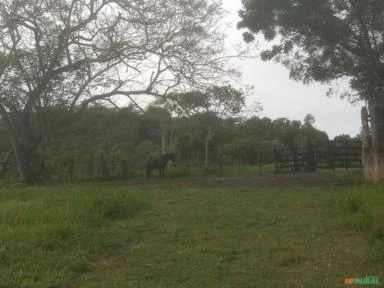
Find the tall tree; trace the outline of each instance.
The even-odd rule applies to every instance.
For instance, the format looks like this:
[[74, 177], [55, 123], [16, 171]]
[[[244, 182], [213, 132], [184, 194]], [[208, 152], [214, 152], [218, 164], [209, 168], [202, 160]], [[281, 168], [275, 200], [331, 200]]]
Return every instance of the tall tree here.
[[229, 85], [227, 86], [213, 86], [201, 91], [202, 90], [179, 93], [170, 93], [167, 98], [163, 98], [156, 101], [156, 105], [160, 105], [166, 109], [175, 113], [181, 116], [189, 116], [200, 113], [212, 112], [222, 118], [236, 115], [240, 113], [244, 107], [245, 103], [245, 93], [241, 90], [236, 89]]
[[134, 102], [133, 96], [146, 94], [162, 98], [175, 88], [185, 89], [192, 86], [200, 88], [219, 79], [225, 71], [225, 61], [220, 56], [223, 38], [218, 31], [217, 26], [221, 13], [220, 5], [214, 0], [203, 1], [199, 0], [183, 1], [162, 0], [158, 1], [142, 0], [3, 0], [0, 4], [0, 115], [6, 126], [12, 141], [21, 178], [27, 185], [39, 180], [41, 172], [42, 140], [47, 136], [47, 128], [55, 119], [47, 116], [53, 107], [75, 112], [95, 102], [115, 103], [116, 96], [125, 96]]
[[304, 126], [311, 127], [313, 127], [315, 123], [315, 121], [316, 121], [314, 116], [311, 114], [307, 114], [304, 119]]
[[170, 112], [162, 108], [153, 106], [148, 106], [146, 111], [143, 115], [143, 119], [145, 124], [153, 126], [148, 128], [145, 132], [150, 133], [154, 141], [160, 140], [161, 144], [161, 150], [162, 154], [170, 153], [175, 151], [176, 140], [177, 134], [176, 128]]
[[[364, 166], [366, 180], [384, 181], [384, 30], [384, 1], [378, 0], [243, 0], [243, 8], [240, 12], [241, 20], [238, 24], [238, 28], [248, 28], [249, 32], [244, 33], [244, 39], [249, 42], [254, 40], [256, 34], [262, 34], [265, 40], [273, 43], [260, 54], [264, 60], [273, 60], [281, 63], [290, 70], [292, 78], [304, 82], [315, 81], [327, 83], [333, 80], [347, 77], [350, 81], [351, 93], [347, 93], [351, 100], [366, 100], [368, 105], [371, 133], [366, 132], [364, 151]], [[364, 127], [368, 128], [367, 113], [363, 110], [363, 119]]]
[[235, 116], [241, 112], [245, 104], [245, 96], [243, 91], [236, 89], [229, 85], [227, 86], [214, 86], [207, 88], [204, 92], [194, 91], [183, 93], [172, 93], [165, 99], [161, 99], [156, 103], [171, 111], [175, 112], [180, 115], [188, 116], [193, 115], [199, 115], [195, 118], [202, 120], [205, 124], [204, 126], [205, 132], [204, 142], [205, 160], [205, 167], [208, 168], [208, 151], [209, 145], [215, 135], [217, 128], [220, 119], [231, 116]]

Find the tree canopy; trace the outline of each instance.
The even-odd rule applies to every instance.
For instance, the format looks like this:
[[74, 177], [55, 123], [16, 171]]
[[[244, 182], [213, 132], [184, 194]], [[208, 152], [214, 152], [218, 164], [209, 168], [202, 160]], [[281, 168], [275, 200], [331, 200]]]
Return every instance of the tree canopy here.
[[8, 109], [17, 109], [22, 107], [63, 104], [73, 108], [77, 105], [84, 106], [96, 100], [111, 100], [113, 95], [125, 95], [129, 97], [136, 94], [162, 95], [178, 85], [198, 85], [219, 77], [216, 69], [222, 65], [215, 57], [219, 50], [220, 36], [212, 32], [220, 10], [217, 3], [209, 4], [205, 1], [155, 1], [85, 0], [35, 1], [7, 0], [0, 3], [0, 30], [1, 38], [0, 51], [1, 59], [2, 107]]
[[262, 34], [265, 40], [273, 43], [260, 54], [264, 60], [273, 60], [283, 64], [290, 69], [292, 78], [306, 82], [311, 81], [327, 82], [344, 77], [348, 77], [354, 91], [359, 92], [354, 95], [354, 99], [377, 99], [383, 97], [384, 81], [384, 2], [380, 0], [243, 0], [243, 8], [240, 12], [241, 21], [237, 24], [239, 28], [246, 28], [250, 31], [244, 33], [244, 39], [249, 42], [254, 40], [256, 34]]
[[[208, 159], [209, 167], [213, 168], [225, 160], [225, 165], [232, 165], [241, 163], [251, 165], [273, 163], [274, 159], [274, 148], [292, 148], [297, 146], [306, 147], [309, 139], [314, 145], [325, 147], [328, 143], [328, 137], [326, 133], [299, 121], [282, 118], [276, 119], [253, 117], [248, 119], [226, 118], [217, 117], [214, 113], [197, 113], [191, 116], [171, 116], [168, 111], [159, 107], [150, 106], [143, 112], [131, 106], [126, 108], [120, 109], [93, 106], [86, 109], [79, 115], [77, 121], [71, 121], [52, 132], [52, 136], [44, 142], [44, 157], [47, 167], [46, 176], [47, 180], [74, 179], [89, 179], [117, 177], [121, 177], [121, 165], [125, 162], [129, 167], [126, 177], [141, 177], [148, 156], [172, 152], [177, 153], [177, 169], [181, 174], [183, 169], [189, 167], [201, 167], [205, 162], [207, 136], [211, 136], [208, 142], [209, 150]], [[0, 152], [10, 151], [10, 144], [6, 136], [3, 124], [0, 120]], [[56, 117], [65, 118], [68, 113], [59, 109], [55, 111]], [[12, 179], [15, 172], [14, 160], [12, 160], [9, 172]], [[209, 134], [210, 127], [214, 127], [214, 133]]]
[[227, 71], [225, 62], [221, 55], [223, 38], [217, 25], [222, 12], [219, 3], [214, 0], [207, 1], [193, 0], [189, 1], [108, 0], [5, 0], [0, 2], [0, 114], [12, 139], [15, 153], [18, 157], [21, 177], [27, 182], [33, 182], [40, 161], [36, 154], [47, 132], [47, 126], [56, 120], [47, 111], [60, 107], [68, 111], [77, 111], [93, 103], [115, 103], [116, 96], [126, 96], [135, 104], [133, 96], [146, 94], [158, 97], [165, 97], [169, 91], [205, 87], [209, 84], [216, 83]]
[[166, 98], [162, 98], [155, 102], [156, 104], [179, 115], [191, 115], [201, 113], [206, 113], [210, 112], [217, 115], [219, 117], [233, 117], [241, 112], [245, 105], [245, 95], [242, 90], [236, 89], [229, 85], [227, 86], [215, 86], [209, 87], [203, 91], [192, 91], [181, 93], [170, 93]]
[[329, 83], [333, 80], [347, 78], [351, 86], [340, 96], [348, 96], [351, 101], [364, 100], [368, 107], [362, 108], [363, 138], [363, 145], [362, 156], [365, 179], [372, 181], [384, 181], [384, 29], [384, 2], [380, 0], [243, 0], [243, 8], [240, 12], [241, 21], [237, 24], [239, 28], [246, 28], [250, 31], [244, 33], [244, 40], [249, 42], [255, 40], [255, 35], [260, 34], [270, 43], [269, 47], [262, 51], [261, 56], [264, 60], [273, 60], [286, 66], [290, 71], [290, 75], [293, 79], [305, 82], [314, 81]]

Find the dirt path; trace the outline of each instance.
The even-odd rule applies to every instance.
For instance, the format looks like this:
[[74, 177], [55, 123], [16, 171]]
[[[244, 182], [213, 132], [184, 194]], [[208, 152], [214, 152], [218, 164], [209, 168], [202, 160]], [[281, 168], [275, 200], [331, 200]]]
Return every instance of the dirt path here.
[[351, 172], [320, 172], [316, 173], [286, 174], [277, 175], [259, 176], [232, 177], [210, 178], [199, 177], [201, 178], [166, 178], [162, 179], [156, 178], [141, 180], [122, 181], [103, 183], [94, 183], [97, 185], [108, 185], [140, 187], [146, 189], [155, 189], [164, 188], [168, 189], [179, 188], [244, 188], [283, 187], [320, 187], [341, 186], [355, 184], [359, 184], [361, 180], [359, 173]]

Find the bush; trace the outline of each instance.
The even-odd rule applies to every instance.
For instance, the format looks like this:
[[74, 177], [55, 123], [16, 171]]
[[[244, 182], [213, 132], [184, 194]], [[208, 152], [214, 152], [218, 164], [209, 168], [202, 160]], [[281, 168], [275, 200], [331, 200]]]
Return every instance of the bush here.
[[188, 177], [192, 176], [193, 173], [191, 168], [188, 166], [175, 166], [177, 167], [172, 167], [166, 168], [166, 176], [173, 178], [184, 177]]

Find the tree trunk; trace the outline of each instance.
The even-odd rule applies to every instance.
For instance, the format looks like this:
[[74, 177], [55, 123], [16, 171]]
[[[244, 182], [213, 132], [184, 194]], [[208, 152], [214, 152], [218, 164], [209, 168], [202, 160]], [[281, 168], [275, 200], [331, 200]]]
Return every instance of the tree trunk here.
[[167, 137], [166, 131], [164, 131], [166, 132], [162, 131], [161, 136], [161, 144], [162, 154], [166, 154], [167, 153], [166, 148], [167, 144], [166, 135]]
[[205, 165], [206, 173], [208, 170], [208, 146], [210, 142], [210, 141], [213, 137], [215, 132], [213, 127], [212, 126], [208, 128], [208, 131], [205, 140]]
[[44, 180], [42, 175], [43, 167], [40, 155], [39, 156], [38, 149], [42, 139], [38, 137], [37, 138], [32, 119], [32, 112], [28, 112], [26, 111], [9, 113], [2, 107], [0, 107], [0, 114], [7, 128], [12, 144], [17, 163], [18, 170], [21, 182], [25, 185], [33, 185], [33, 184]]
[[175, 129], [171, 131], [170, 138], [170, 152], [174, 152], [176, 151], [177, 143], [177, 130]]
[[204, 165], [205, 163], [205, 169], [207, 173], [208, 170], [208, 146], [209, 142], [207, 138], [205, 141], [205, 160]]
[[42, 176], [42, 167], [43, 163], [41, 162], [41, 158], [38, 152], [38, 144], [35, 142], [39, 142], [36, 138], [27, 137], [23, 140], [29, 139], [25, 142], [21, 141], [14, 146], [16, 146], [15, 153], [19, 172], [21, 180], [24, 185], [32, 185], [36, 183], [43, 182], [44, 180]]
[[16, 158], [18, 170], [21, 182], [25, 185], [32, 185], [39, 182], [43, 181], [42, 176], [42, 164], [40, 160], [40, 157], [37, 151], [37, 147], [27, 146], [23, 143], [18, 143], [15, 141], [11, 141], [14, 142], [13, 147]]
[[219, 147], [219, 158], [220, 172], [220, 176], [222, 177], [224, 173], [223, 169], [224, 169], [223, 149], [221, 144]]
[[363, 144], [362, 153], [362, 161], [365, 180], [377, 182], [384, 182], [384, 101], [369, 101], [369, 108], [371, 124], [369, 128], [367, 108], [362, 108], [362, 120], [363, 124], [362, 131], [362, 140]]
[[315, 152], [314, 147], [311, 140], [309, 139], [308, 138], [307, 149], [307, 155], [306, 164], [306, 168], [308, 172], [315, 172], [316, 170]]
[[362, 122], [361, 141], [362, 139], [362, 162], [364, 177], [365, 180], [370, 181], [374, 181], [374, 170], [372, 150], [372, 143], [370, 134], [369, 119], [368, 112], [366, 107], [363, 107], [361, 112]]

